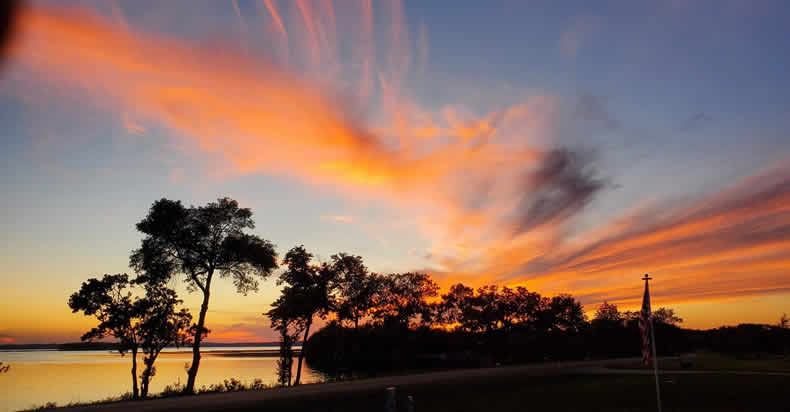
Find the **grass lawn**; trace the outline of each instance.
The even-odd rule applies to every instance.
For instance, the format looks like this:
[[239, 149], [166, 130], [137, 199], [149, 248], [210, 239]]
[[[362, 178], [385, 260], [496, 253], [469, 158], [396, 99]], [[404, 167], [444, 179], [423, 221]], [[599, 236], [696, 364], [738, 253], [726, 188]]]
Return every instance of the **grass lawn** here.
[[[693, 357], [689, 358], [693, 364], [690, 370], [739, 371], [782, 372], [790, 372], [790, 360], [785, 359], [780, 356], [769, 355], [765, 355], [758, 359], [737, 359], [733, 356], [714, 353], [700, 353]], [[676, 360], [659, 361], [659, 368], [663, 370], [681, 370], [680, 360]], [[610, 367], [620, 369], [650, 369], [653, 367], [642, 365], [640, 361], [636, 361], [628, 364], [611, 365]]]
[[[520, 411], [649, 411], [656, 410], [653, 376], [570, 376], [514, 377], [491, 379], [481, 382], [467, 382], [398, 387], [398, 411], [405, 411], [406, 395], [413, 395], [417, 411], [487, 411], [491, 412]], [[775, 376], [691, 375], [667, 376], [662, 377], [662, 395], [664, 402], [664, 411], [726, 411], [789, 410], [787, 395], [790, 391], [790, 377]], [[329, 412], [384, 411], [384, 391], [377, 390], [350, 394], [317, 396], [283, 400], [270, 400], [259, 406], [260, 410], [273, 411], [324, 411]]]

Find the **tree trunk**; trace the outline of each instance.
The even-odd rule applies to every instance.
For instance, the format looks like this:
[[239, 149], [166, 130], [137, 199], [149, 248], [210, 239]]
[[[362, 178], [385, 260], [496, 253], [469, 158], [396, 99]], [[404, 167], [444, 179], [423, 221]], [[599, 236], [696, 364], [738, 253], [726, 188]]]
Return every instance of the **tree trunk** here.
[[137, 348], [132, 348], [132, 366], [131, 373], [133, 386], [132, 384], [133, 391], [132, 393], [133, 399], [138, 399], [139, 395], [137, 379], [137, 364], [136, 360], [137, 352]]
[[144, 399], [147, 397], [148, 391], [148, 386], [150, 377], [149, 373], [150, 367], [146, 361], [146, 368], [143, 373], [140, 384], [141, 384], [141, 398]]
[[158, 351], [157, 353], [149, 353], [147, 357], [144, 360], [145, 368], [143, 373], [141, 377], [141, 391], [140, 395], [142, 399], [147, 398], [150, 381], [154, 373], [154, 362], [158, 355]]
[[355, 316], [354, 322], [354, 326], [356, 332], [358, 329], [359, 320], [359, 316], [358, 316], [356, 318]]
[[212, 273], [209, 273], [206, 279], [205, 288], [203, 291], [204, 296], [200, 311], [197, 327], [197, 332], [194, 338], [193, 345], [193, 357], [192, 362], [188, 371], [188, 378], [187, 383], [183, 390], [185, 394], [194, 394], [194, 388], [201, 357], [200, 352], [200, 345], [202, 340], [204, 325], [210, 297], [210, 285]]
[[300, 381], [302, 364], [305, 351], [305, 344], [308, 337], [309, 331], [311, 325], [312, 319], [310, 319], [307, 323], [303, 340], [298, 358], [297, 372], [296, 377], [294, 382], [294, 386], [299, 385]]

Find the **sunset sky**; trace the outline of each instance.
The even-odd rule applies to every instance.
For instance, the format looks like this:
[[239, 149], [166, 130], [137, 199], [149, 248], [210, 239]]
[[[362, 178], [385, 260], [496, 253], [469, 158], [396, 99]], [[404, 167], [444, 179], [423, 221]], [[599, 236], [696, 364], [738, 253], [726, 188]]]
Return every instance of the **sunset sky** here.
[[[299, 243], [325, 260], [338, 251], [359, 254], [375, 272], [427, 271], [445, 290], [451, 283], [521, 285], [544, 294], [572, 293], [592, 312], [604, 299], [630, 310], [639, 306], [642, 273], [652, 274], [653, 306], [673, 306], [689, 327], [705, 328], [744, 322], [775, 323], [790, 307], [790, 108], [789, 3], [784, 1], [667, 0], [655, 1], [303, 0], [171, 1], [31, 1], [18, 17], [16, 35], [0, 68], [0, 189], [0, 343], [76, 341], [94, 322], [67, 309], [67, 298], [89, 277], [128, 271], [128, 255], [142, 239], [134, 227], [155, 200], [166, 197], [197, 206], [227, 195], [253, 210], [258, 235], [275, 243], [281, 255]], [[273, 278], [257, 294], [237, 295], [230, 281], [216, 283], [208, 316], [209, 341], [274, 341], [263, 313], [279, 292]], [[196, 311], [200, 297], [179, 288], [189, 307]]]

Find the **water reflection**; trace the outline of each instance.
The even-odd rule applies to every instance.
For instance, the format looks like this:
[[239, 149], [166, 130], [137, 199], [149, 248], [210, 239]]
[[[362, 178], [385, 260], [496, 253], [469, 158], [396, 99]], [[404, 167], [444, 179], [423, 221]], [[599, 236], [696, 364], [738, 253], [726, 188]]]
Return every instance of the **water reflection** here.
[[[0, 404], [0, 412], [13, 411], [55, 401], [60, 405], [72, 402], [86, 402], [119, 395], [131, 390], [130, 361], [129, 355], [122, 357], [115, 352], [101, 351], [19, 351], [15, 352], [0, 352], [0, 358], [12, 365], [9, 372], [0, 376], [0, 390], [3, 394]], [[246, 383], [258, 379], [269, 385], [276, 385], [276, 356], [266, 356], [260, 347], [243, 348], [210, 348], [204, 351], [197, 380], [197, 387], [214, 384], [228, 378], [234, 377]], [[166, 385], [186, 381], [186, 365], [191, 359], [191, 352], [170, 350], [161, 354], [156, 364], [157, 372], [151, 383], [151, 394], [161, 392]], [[306, 383], [318, 381], [322, 378], [304, 365], [301, 379]], [[276, 353], [272, 348], [262, 348], [265, 352]]]

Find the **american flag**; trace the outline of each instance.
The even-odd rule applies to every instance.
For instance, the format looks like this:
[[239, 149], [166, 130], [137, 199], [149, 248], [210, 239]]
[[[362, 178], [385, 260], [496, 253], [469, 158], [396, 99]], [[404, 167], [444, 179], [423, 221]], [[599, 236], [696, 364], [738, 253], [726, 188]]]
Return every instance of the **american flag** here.
[[650, 336], [651, 318], [652, 314], [651, 310], [649, 290], [647, 281], [649, 278], [645, 274], [645, 289], [643, 299], [642, 307], [639, 318], [639, 327], [642, 339], [642, 354], [643, 362], [646, 366], [650, 361]]

